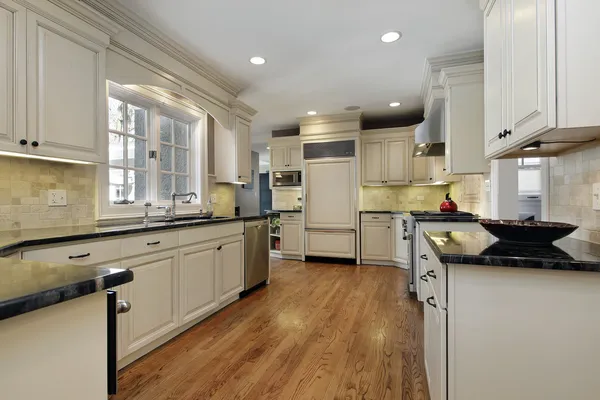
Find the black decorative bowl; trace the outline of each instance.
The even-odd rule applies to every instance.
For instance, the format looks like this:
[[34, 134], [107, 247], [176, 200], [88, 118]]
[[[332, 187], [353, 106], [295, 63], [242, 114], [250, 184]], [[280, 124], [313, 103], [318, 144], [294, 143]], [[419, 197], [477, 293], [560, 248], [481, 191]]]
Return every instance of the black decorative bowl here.
[[532, 245], [550, 245], [555, 241], [560, 239], [574, 232], [579, 227], [571, 224], [539, 221], [513, 220], [491, 220], [483, 219], [478, 222], [491, 234], [500, 240], [500, 242], [505, 242]]

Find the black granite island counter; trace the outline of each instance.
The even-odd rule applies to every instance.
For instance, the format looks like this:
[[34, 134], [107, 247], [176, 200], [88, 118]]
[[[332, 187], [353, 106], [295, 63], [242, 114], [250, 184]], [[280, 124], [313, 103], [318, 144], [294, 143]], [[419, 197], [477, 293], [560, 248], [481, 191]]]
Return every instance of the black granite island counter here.
[[600, 347], [597, 340], [600, 324], [597, 307], [600, 302], [600, 273], [600, 256], [600, 246], [568, 238], [555, 242], [554, 246], [536, 247], [500, 243], [488, 232], [441, 232], [429, 230], [424, 233], [424, 249], [418, 279], [424, 304], [425, 356], [431, 381], [430, 390], [437, 398], [502, 400], [507, 399], [597, 399], [600, 388], [597, 372], [600, 368]]
[[133, 272], [128, 270], [69, 265], [63, 265], [51, 263], [4, 258], [0, 258], [0, 321], [19, 315], [95, 293], [133, 281]]
[[600, 272], [600, 245], [569, 238], [565, 238], [555, 242], [553, 246], [540, 246], [522, 245], [500, 242], [493, 236], [487, 232], [425, 232], [425, 239], [440, 262], [450, 264], [463, 264], [489, 266], [576, 271]]

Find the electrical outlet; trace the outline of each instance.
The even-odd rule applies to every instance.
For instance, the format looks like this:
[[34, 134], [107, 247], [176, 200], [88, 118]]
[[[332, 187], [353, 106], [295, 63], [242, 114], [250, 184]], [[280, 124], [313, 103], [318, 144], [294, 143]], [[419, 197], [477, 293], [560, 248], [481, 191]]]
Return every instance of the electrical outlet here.
[[424, 201], [425, 198], [423, 197], [425, 196], [419, 195], [417, 196], [416, 197], [417, 201]]
[[485, 190], [486, 192], [490, 192], [491, 190], [491, 181], [489, 180], [485, 180], [484, 183]]
[[593, 186], [592, 202], [593, 206], [593, 210], [599, 210], [600, 212], [600, 183], [594, 183]]
[[217, 195], [213, 193], [213, 194], [210, 195], [210, 199], [213, 204], [217, 203]]
[[66, 206], [67, 204], [67, 195], [66, 190], [50, 190], [48, 193], [48, 206]]

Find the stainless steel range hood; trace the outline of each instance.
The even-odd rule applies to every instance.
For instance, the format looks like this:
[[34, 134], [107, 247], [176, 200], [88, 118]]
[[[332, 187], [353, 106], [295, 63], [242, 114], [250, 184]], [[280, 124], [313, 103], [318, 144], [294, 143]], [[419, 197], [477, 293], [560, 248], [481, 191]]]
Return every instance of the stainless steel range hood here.
[[443, 156], [445, 153], [445, 100], [439, 99], [434, 101], [431, 111], [427, 119], [418, 126], [415, 131], [415, 146], [413, 152], [413, 157], [424, 157]]

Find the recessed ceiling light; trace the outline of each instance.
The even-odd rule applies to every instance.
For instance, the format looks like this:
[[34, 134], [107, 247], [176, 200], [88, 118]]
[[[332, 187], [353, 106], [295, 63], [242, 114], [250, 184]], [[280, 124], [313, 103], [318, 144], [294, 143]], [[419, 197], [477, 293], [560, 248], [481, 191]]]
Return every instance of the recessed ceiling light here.
[[263, 57], [255, 56], [250, 59], [250, 62], [255, 65], [262, 65], [266, 63], [266, 61]]
[[307, 114], [312, 116], [317, 114], [317, 112], [315, 111], [308, 111]]
[[400, 32], [393, 31], [385, 33], [381, 37], [381, 41], [385, 43], [390, 43], [394, 42], [398, 40], [403, 36]]
[[266, 147], [267, 150], [270, 150], [270, 147]]
[[399, 102], [393, 102], [388, 105], [391, 107], [397, 107], [401, 105], [401, 103]]

